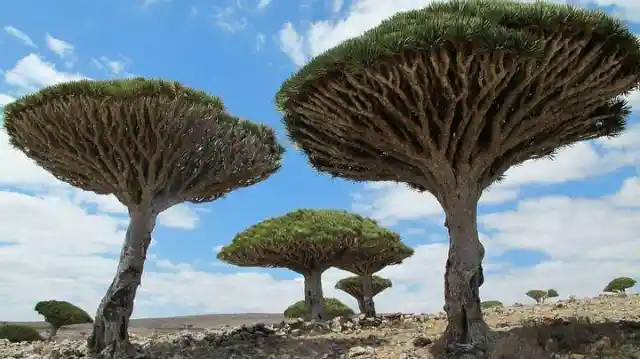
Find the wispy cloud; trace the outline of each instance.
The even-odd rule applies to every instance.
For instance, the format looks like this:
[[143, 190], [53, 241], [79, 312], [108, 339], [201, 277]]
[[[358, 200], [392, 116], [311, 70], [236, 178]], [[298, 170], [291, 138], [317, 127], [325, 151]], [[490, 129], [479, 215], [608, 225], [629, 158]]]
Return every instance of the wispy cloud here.
[[265, 35], [262, 33], [258, 33], [256, 36], [256, 51], [260, 51], [264, 46], [265, 42]]
[[16, 28], [12, 26], [5, 26], [4, 29], [6, 33], [16, 38], [21, 41], [25, 45], [30, 47], [37, 48], [37, 46], [28, 35]]
[[258, 2], [257, 7], [262, 9], [263, 8], [267, 7], [271, 2], [271, 0], [258, 0]]
[[215, 24], [224, 31], [231, 33], [234, 33], [242, 30], [246, 28], [248, 24], [247, 18], [243, 16], [239, 17], [236, 17], [236, 10], [232, 7], [226, 7], [218, 10], [212, 14]]

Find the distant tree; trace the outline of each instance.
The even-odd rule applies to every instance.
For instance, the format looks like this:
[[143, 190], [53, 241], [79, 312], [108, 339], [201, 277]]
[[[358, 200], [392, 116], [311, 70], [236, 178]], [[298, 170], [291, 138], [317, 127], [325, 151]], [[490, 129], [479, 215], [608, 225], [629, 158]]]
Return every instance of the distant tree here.
[[548, 292], [544, 290], [530, 290], [524, 294], [533, 299], [539, 304], [544, 303], [545, 299], [547, 298]]
[[549, 289], [547, 292], [547, 298], [555, 298], [559, 296], [558, 292], [554, 289]]
[[42, 341], [43, 339], [39, 333], [35, 328], [23, 325], [7, 324], [2, 324], [0, 327], [0, 339], [7, 339], [9, 342], [14, 343], [25, 342]]
[[[326, 320], [330, 320], [336, 317], [354, 315], [354, 311], [339, 300], [335, 298], [324, 298], [324, 311]], [[283, 313], [285, 318], [300, 318], [309, 319], [310, 308], [306, 305], [304, 300], [301, 300], [288, 307]]]
[[490, 301], [485, 301], [481, 302], [481, 308], [483, 309], [487, 309], [497, 307], [503, 307], [503, 303], [501, 301], [493, 300], [488, 300]]
[[173, 206], [184, 202], [201, 203], [213, 201], [236, 189], [250, 186], [266, 179], [279, 169], [283, 150], [272, 128], [236, 118], [227, 113], [221, 99], [170, 81], [135, 78], [104, 81], [81, 80], [51, 86], [12, 102], [4, 107], [4, 125], [11, 144], [57, 178], [78, 188], [100, 194], [112, 194], [128, 209], [129, 221], [116, 274], [99, 306], [87, 345], [91, 354], [101, 354], [104, 359], [128, 357], [135, 352], [128, 338], [128, 326], [137, 290], [140, 284], [147, 252], [158, 215]]
[[618, 277], [610, 281], [606, 286], [603, 291], [605, 292], [626, 293], [626, 290], [636, 285], [637, 281], [629, 277]]
[[394, 245], [365, 257], [361, 260], [356, 260], [349, 262], [343, 262], [335, 265], [338, 268], [356, 274], [360, 277], [362, 288], [362, 312], [368, 317], [373, 317], [376, 315], [375, 304], [373, 300], [373, 282], [372, 275], [377, 272], [390, 265], [399, 264], [405, 259], [413, 255], [414, 250], [408, 247], [398, 240]]
[[50, 326], [49, 339], [52, 339], [60, 328], [67, 325], [81, 324], [86, 323], [92, 323], [93, 321], [87, 312], [80, 308], [66, 301], [49, 300], [38, 302], [35, 307], [35, 311], [44, 316], [45, 320]]
[[445, 309], [448, 319], [444, 337], [449, 356], [485, 347], [489, 331], [480, 309], [479, 288], [483, 283], [482, 262], [485, 252], [477, 232], [477, 206], [484, 190], [503, 178], [508, 169], [528, 161], [550, 157], [560, 149], [585, 140], [618, 135], [623, 131], [630, 109], [621, 96], [637, 88], [640, 76], [640, 45], [635, 34], [621, 21], [604, 13], [561, 4], [553, 4], [536, 1], [453, 0], [448, 2], [434, 2], [427, 7], [396, 14], [359, 36], [351, 38], [313, 58], [284, 82], [276, 95], [276, 103], [289, 136], [316, 170], [353, 181], [389, 181], [405, 183], [411, 188], [432, 193], [444, 209], [450, 244], [445, 276]]
[[322, 273], [331, 267], [342, 266], [356, 262], [360, 262], [381, 251], [393, 251], [397, 247], [404, 247], [397, 233], [379, 226], [374, 220], [344, 211], [301, 209], [282, 216], [263, 221], [236, 235], [230, 244], [222, 248], [217, 256], [219, 260], [240, 266], [250, 266], [286, 268], [304, 276], [305, 300], [311, 311], [310, 318], [317, 320], [326, 320], [323, 311], [323, 293], [321, 279]]
[[[365, 281], [364, 276], [353, 276], [351, 277], [343, 278], [336, 283], [335, 288], [344, 291], [356, 299], [360, 312], [361, 313], [367, 315], [367, 316], [375, 316], [375, 308], [371, 304], [369, 308], [365, 305], [364, 283]], [[388, 288], [392, 287], [392, 282], [388, 279], [373, 275], [371, 278], [370, 286], [371, 290], [371, 298]], [[370, 311], [372, 308], [374, 312], [372, 315]]]

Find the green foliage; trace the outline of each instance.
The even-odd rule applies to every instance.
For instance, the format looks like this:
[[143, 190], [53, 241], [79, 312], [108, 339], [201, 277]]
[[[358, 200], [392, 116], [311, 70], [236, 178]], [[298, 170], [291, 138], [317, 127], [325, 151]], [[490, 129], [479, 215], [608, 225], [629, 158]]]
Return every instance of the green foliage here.
[[383, 251], [406, 251], [406, 246], [401, 242], [398, 234], [379, 226], [374, 220], [344, 211], [336, 210], [324, 210], [300, 209], [279, 217], [271, 218], [259, 223], [236, 235], [230, 244], [224, 247], [217, 255], [217, 259], [240, 266], [284, 267], [299, 272], [306, 272], [316, 266], [327, 268], [341, 262], [352, 262], [368, 258], [373, 254]]
[[36, 303], [35, 309], [40, 315], [44, 316], [46, 322], [50, 324], [52, 327], [57, 329], [63, 326], [77, 324], [90, 323], [94, 322], [87, 312], [80, 308], [66, 301], [49, 300]]
[[[473, 44], [477, 53], [499, 51], [519, 56], [538, 56], [540, 52], [539, 37], [568, 28], [579, 34], [589, 33], [593, 35], [592, 42], [604, 45], [602, 56], [608, 56], [620, 48], [626, 50], [627, 73], [637, 71], [640, 54], [639, 42], [634, 34], [628, 30], [622, 21], [603, 12], [582, 9], [574, 6], [540, 2], [526, 3], [510, 0], [458, 0], [444, 3], [436, 2], [426, 8], [399, 13], [358, 37], [350, 39], [314, 58], [292, 76], [286, 80], [276, 95], [276, 105], [285, 112], [290, 100], [302, 97], [315, 81], [337, 77], [342, 73], [358, 73], [398, 54], [418, 51], [429, 53], [435, 49], [461, 43]], [[537, 31], [526, 31], [533, 28]]]
[[106, 100], [110, 99], [123, 101], [149, 97], [164, 96], [172, 98], [178, 97], [198, 105], [212, 107], [220, 112], [224, 111], [224, 105], [221, 99], [201, 91], [192, 89], [177, 82], [158, 79], [147, 79], [139, 77], [137, 78], [115, 79], [99, 81], [93, 80], [86, 80], [72, 81], [50, 86], [32, 94], [27, 95], [8, 104], [4, 108], [4, 113], [7, 119], [13, 118], [18, 112], [69, 96], [84, 96], [97, 99]]
[[538, 303], [545, 302], [543, 301], [547, 298], [548, 292], [545, 290], [530, 290], [524, 294], [533, 299]]
[[[362, 276], [353, 276], [341, 279], [336, 283], [335, 288], [349, 293], [349, 288], [357, 288], [361, 290], [362, 286]], [[388, 279], [373, 275], [372, 278], [373, 295], [375, 296], [386, 289], [392, 287], [392, 281]]]
[[482, 309], [486, 309], [498, 307], [503, 307], [503, 303], [501, 301], [495, 300], [488, 300], [490, 301], [485, 301], [481, 302], [481, 307]]
[[0, 339], [7, 339], [12, 343], [25, 342], [42, 341], [43, 339], [35, 328], [22, 325], [4, 324], [0, 326]]
[[546, 297], [549, 298], [555, 298], [559, 296], [558, 292], [554, 289], [548, 289]]
[[[325, 319], [330, 320], [336, 317], [354, 315], [354, 311], [339, 300], [335, 298], [325, 298]], [[305, 305], [305, 301], [301, 300], [288, 307], [284, 312], [284, 318], [309, 318], [310, 309]]]
[[606, 292], [615, 292], [617, 293], [622, 292], [626, 292], [626, 290], [636, 285], [637, 281], [632, 278], [628, 277], [617, 277], [607, 284], [603, 291]]

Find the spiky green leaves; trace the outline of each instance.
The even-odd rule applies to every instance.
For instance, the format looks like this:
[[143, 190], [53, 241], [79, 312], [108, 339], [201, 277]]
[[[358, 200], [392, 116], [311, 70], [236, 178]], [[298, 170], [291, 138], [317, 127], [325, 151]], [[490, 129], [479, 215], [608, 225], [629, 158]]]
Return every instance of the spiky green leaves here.
[[276, 96], [276, 103], [281, 110], [287, 111], [289, 101], [300, 98], [313, 91], [313, 84], [317, 81], [327, 80], [344, 73], [356, 73], [378, 65], [394, 56], [413, 51], [431, 52], [434, 47], [447, 46], [463, 43], [473, 43], [477, 53], [489, 51], [505, 51], [523, 56], [527, 54], [534, 56], [539, 55], [538, 38], [561, 29], [597, 35], [596, 41], [603, 43], [606, 50], [603, 57], [623, 47], [628, 52], [627, 71], [637, 71], [640, 52], [637, 37], [618, 19], [602, 12], [585, 10], [568, 5], [539, 2], [531, 3], [505, 0], [458, 0], [443, 3], [437, 2], [425, 8], [396, 14], [360, 36], [346, 41], [314, 58], [283, 84]]
[[607, 284], [603, 291], [606, 292], [624, 292], [628, 289], [636, 285], [636, 280], [632, 278], [628, 277], [617, 277]]
[[[353, 276], [351, 277], [343, 278], [336, 283], [335, 288], [343, 291], [349, 294], [359, 300], [363, 297], [362, 276]], [[378, 294], [388, 288], [392, 288], [392, 284], [391, 280], [374, 275], [372, 278], [372, 295], [374, 296]]]
[[11, 143], [59, 179], [76, 187], [102, 194], [113, 194], [127, 206], [144, 204], [162, 210], [171, 205], [185, 201], [204, 202], [216, 199], [235, 189], [252, 185], [265, 179], [279, 169], [283, 150], [271, 128], [239, 119], [225, 112], [222, 100], [174, 82], [136, 78], [104, 81], [83, 80], [52, 86], [17, 100], [4, 108], [5, 124]]
[[374, 220], [344, 211], [301, 209], [282, 216], [269, 219], [255, 225], [236, 235], [232, 242], [218, 253], [218, 259], [239, 266], [277, 267], [286, 268], [302, 274], [314, 271], [322, 271], [330, 267], [364, 260], [372, 255], [386, 251], [393, 251], [404, 246], [397, 234], [378, 225]]

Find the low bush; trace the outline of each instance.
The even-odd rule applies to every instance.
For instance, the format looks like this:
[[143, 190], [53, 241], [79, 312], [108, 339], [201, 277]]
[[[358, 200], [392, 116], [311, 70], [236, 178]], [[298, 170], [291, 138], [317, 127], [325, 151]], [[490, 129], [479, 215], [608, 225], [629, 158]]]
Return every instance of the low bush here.
[[[326, 319], [330, 320], [336, 317], [354, 315], [354, 311], [349, 307], [337, 299], [333, 298], [325, 298], [325, 309]], [[288, 307], [284, 312], [285, 318], [304, 318], [306, 319], [310, 317], [310, 310], [305, 304], [304, 300], [301, 300]]]
[[7, 339], [12, 343], [25, 342], [42, 341], [43, 339], [39, 333], [36, 329], [28, 326], [20, 325], [8, 324], [0, 325], [0, 339]]

